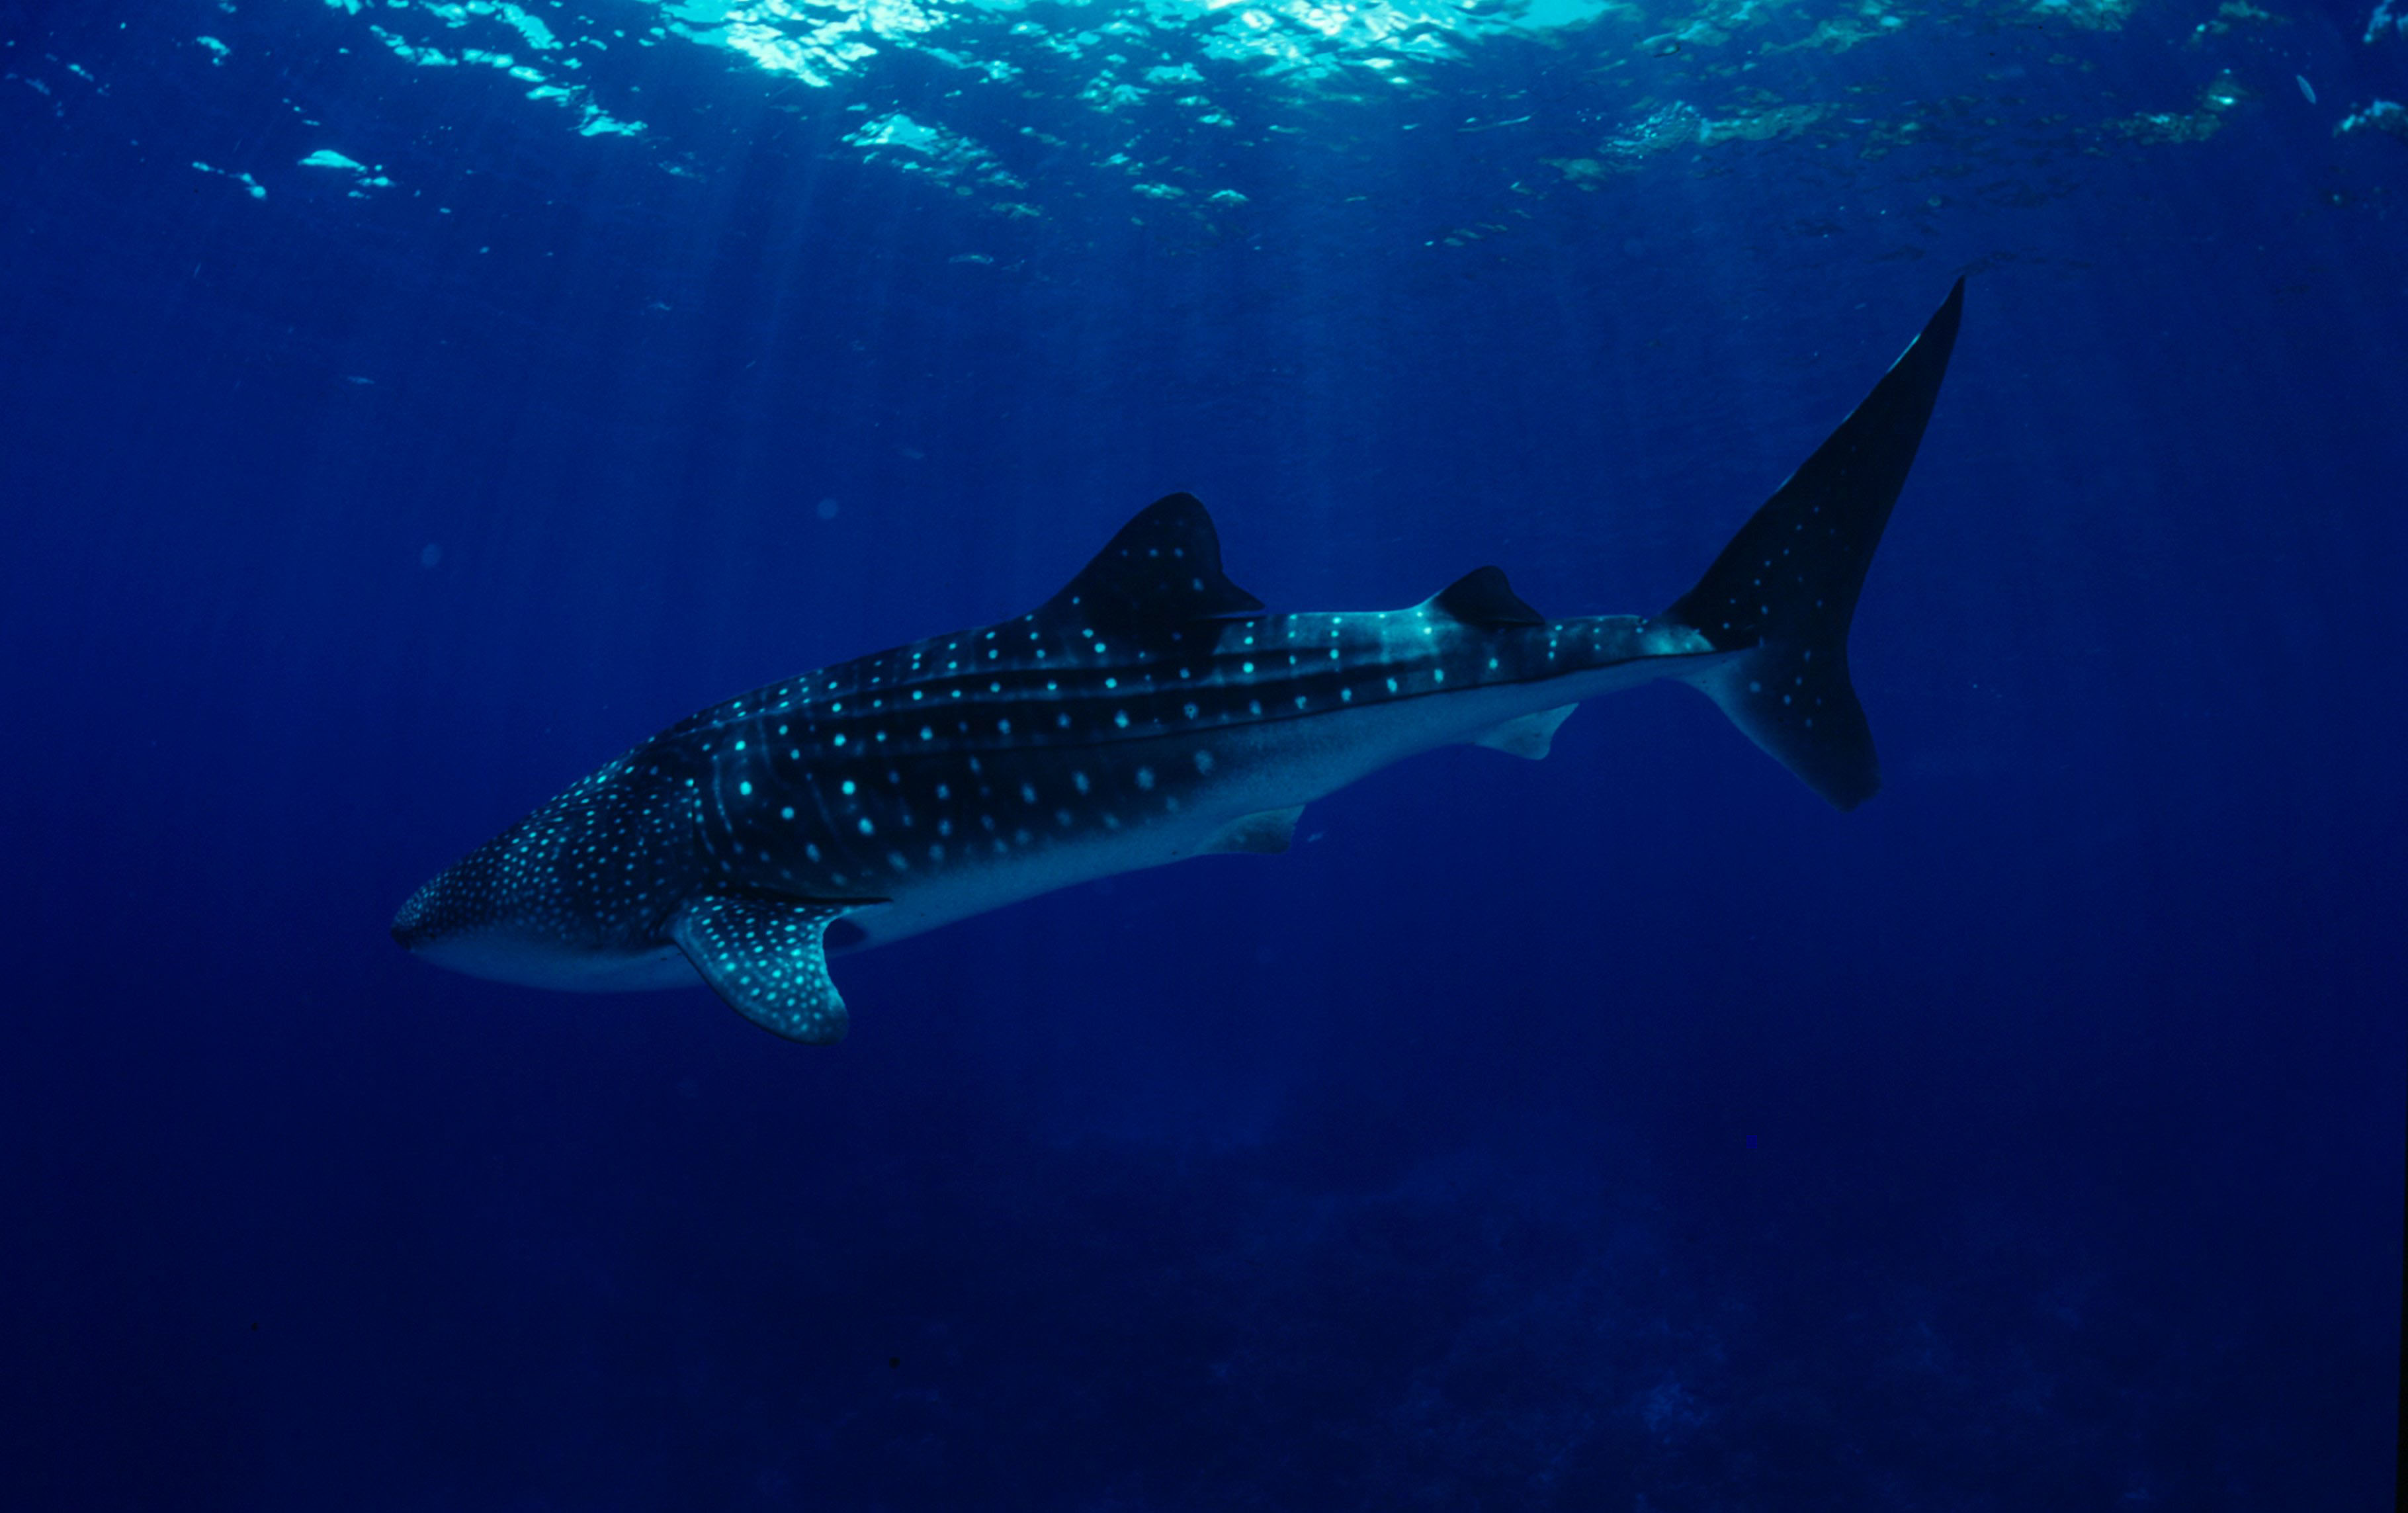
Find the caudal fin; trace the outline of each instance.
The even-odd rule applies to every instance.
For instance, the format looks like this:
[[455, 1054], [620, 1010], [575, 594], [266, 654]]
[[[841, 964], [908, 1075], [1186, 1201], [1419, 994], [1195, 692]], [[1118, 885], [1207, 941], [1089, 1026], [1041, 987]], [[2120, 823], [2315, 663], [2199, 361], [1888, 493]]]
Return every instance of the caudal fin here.
[[1856, 409], [1731, 540], [1701, 580], [1660, 618], [1697, 629], [1716, 650], [1745, 652], [1697, 673], [1694, 680], [1742, 730], [1837, 808], [1851, 810], [1878, 790], [1881, 776], [1868, 724], [1848, 677], [1847, 634], [1868, 567], [1923, 436], [1957, 334], [1964, 286], [1961, 278], [1921, 333]]

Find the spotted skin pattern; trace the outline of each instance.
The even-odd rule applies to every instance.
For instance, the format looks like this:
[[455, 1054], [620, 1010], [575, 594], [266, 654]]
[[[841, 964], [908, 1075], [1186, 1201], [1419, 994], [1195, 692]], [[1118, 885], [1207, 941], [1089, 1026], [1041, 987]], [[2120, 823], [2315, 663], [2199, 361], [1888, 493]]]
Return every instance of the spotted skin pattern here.
[[1879, 777], [1844, 665], [1846, 617], [1930, 410], [1954, 337], [1962, 284], [1872, 395], [1746, 526], [1698, 586], [1662, 615], [1547, 619], [1515, 597], [1501, 571], [1484, 567], [1410, 609], [1359, 613], [1272, 613], [1224, 574], [1212, 522], [1193, 497], [1173, 494], [1139, 513], [1054, 600], [1016, 619], [915, 642], [764, 686], [699, 712], [596, 771], [425, 886], [398, 913], [393, 934], [415, 953], [480, 976], [586, 991], [706, 983], [746, 1016], [786, 1038], [821, 1044], [842, 1037], [847, 1013], [824, 965], [826, 948], [883, 943], [1077, 882], [1216, 852], [1283, 850], [1300, 806], [1413, 752], [1470, 741], [1537, 758], [1571, 704], [1660, 676], [1681, 677], [1707, 690], [1750, 735], [1842, 808], [1869, 796]]
[[695, 776], [699, 843], [708, 867], [730, 883], [820, 897], [891, 897], [923, 873], [1008, 865], [1016, 857], [1210, 809], [1220, 791], [1250, 792], [1265, 757], [1291, 755], [1301, 742], [1277, 727], [1617, 667], [1641, 657], [1711, 650], [1689, 631], [1649, 633], [1645, 623], [1630, 616], [1488, 630], [1419, 608], [1385, 613], [1277, 615], [1187, 626], [1167, 647], [1122, 647], [1084, 627], [1046, 627], [1034, 616], [861, 659], [732, 700], [664, 737]]

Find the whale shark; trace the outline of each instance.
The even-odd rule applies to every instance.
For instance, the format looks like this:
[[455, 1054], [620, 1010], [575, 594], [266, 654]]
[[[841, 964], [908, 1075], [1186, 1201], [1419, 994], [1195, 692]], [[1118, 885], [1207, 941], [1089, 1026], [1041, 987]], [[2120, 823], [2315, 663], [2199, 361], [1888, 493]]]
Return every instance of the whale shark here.
[[1213, 522], [1197, 498], [1175, 492], [1140, 511], [1050, 600], [1012, 620], [934, 637], [788, 678], [705, 708], [601, 767], [423, 886], [398, 911], [391, 934], [419, 958], [484, 978], [558, 989], [613, 992], [705, 984], [749, 1021], [796, 1043], [835, 1043], [849, 1025], [827, 953], [876, 945], [1088, 880], [1212, 854], [1285, 851], [1304, 806], [1407, 756], [1471, 742], [1537, 760], [1578, 703], [1665, 677], [1699, 688], [1755, 742], [1835, 807], [1853, 810], [1881, 783], [1870, 728], [1848, 675], [1847, 635], [1871, 556], [1918, 451], [1959, 328], [1962, 280], [1864, 400], [1739, 530], [1696, 584], [1659, 613], [1548, 618], [1518, 597], [1501, 569], [1483, 566], [1411, 608], [1368, 612], [1273, 612], [1226, 575]]

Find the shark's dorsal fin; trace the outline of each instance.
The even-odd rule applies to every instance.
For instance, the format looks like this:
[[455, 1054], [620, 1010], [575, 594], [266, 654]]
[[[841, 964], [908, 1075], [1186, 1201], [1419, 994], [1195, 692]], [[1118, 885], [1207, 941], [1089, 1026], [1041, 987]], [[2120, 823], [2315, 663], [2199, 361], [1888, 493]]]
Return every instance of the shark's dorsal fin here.
[[1159, 498], [1129, 521], [1069, 584], [1038, 612], [1039, 616], [1116, 629], [1160, 627], [1262, 610], [1262, 601], [1231, 582], [1222, 569], [1220, 545], [1211, 519], [1199, 500], [1183, 492]]
[[860, 901], [818, 901], [741, 894], [710, 894], [689, 901], [671, 920], [668, 935], [711, 988], [744, 1017], [781, 1037], [808, 1044], [832, 1044], [845, 1037], [849, 1014], [828, 973], [822, 939], [827, 923], [862, 905]]
[[1546, 617], [1520, 598], [1512, 588], [1505, 573], [1495, 566], [1485, 566], [1470, 571], [1428, 600], [1430, 606], [1462, 624], [1489, 628], [1546, 624]]

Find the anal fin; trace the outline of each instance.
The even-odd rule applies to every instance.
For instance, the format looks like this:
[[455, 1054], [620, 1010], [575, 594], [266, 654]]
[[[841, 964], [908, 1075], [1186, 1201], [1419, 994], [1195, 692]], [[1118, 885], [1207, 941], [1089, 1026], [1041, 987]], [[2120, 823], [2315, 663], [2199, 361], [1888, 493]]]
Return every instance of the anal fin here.
[[695, 899], [682, 907], [668, 925], [670, 937], [716, 994], [745, 1017], [782, 1038], [817, 1045], [841, 1041], [848, 1028], [848, 1011], [827, 971], [823, 936], [828, 923], [861, 905], [856, 902], [825, 902], [759, 896], [712, 894]]
[[1303, 806], [1297, 806], [1247, 814], [1233, 821], [1199, 849], [1201, 854], [1281, 854], [1288, 850]]
[[1542, 759], [1550, 754], [1553, 736], [1561, 725], [1578, 706], [1575, 702], [1504, 722], [1478, 738], [1474, 743], [1531, 760]]

